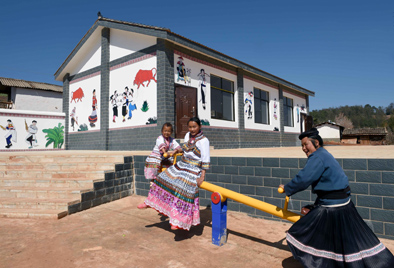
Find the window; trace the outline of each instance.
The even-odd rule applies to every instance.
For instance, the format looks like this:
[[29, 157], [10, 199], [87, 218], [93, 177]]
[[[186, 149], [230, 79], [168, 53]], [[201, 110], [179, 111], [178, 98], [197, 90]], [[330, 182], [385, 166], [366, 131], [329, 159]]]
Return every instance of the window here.
[[254, 88], [254, 98], [255, 118], [255, 123], [269, 124], [269, 92], [261, 90], [257, 88]]
[[211, 82], [211, 117], [217, 119], [221, 119], [230, 121], [234, 121], [234, 82], [226, 79], [215, 76], [211, 74], [210, 78]]
[[285, 97], [283, 98], [284, 112], [284, 126], [294, 127], [293, 126], [293, 99], [292, 99]]

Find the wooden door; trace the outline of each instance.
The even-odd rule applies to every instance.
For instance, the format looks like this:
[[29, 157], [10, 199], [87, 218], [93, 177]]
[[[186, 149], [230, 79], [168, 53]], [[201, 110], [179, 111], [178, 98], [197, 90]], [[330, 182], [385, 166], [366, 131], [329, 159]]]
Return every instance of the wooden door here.
[[179, 86], [176, 86], [175, 96], [176, 106], [176, 115], [175, 138], [183, 139], [185, 135], [188, 131], [187, 123], [191, 117], [198, 115], [197, 110], [197, 89], [195, 88]]

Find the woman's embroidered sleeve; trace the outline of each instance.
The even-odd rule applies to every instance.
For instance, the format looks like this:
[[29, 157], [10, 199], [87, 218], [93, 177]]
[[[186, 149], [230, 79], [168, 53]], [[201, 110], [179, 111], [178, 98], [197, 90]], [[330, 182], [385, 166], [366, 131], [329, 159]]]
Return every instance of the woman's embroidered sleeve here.
[[201, 164], [201, 168], [206, 170], [210, 168], [210, 149], [209, 140], [206, 138], [205, 138], [200, 141], [201, 143], [199, 147], [200, 147], [201, 155], [201, 159], [202, 163]]

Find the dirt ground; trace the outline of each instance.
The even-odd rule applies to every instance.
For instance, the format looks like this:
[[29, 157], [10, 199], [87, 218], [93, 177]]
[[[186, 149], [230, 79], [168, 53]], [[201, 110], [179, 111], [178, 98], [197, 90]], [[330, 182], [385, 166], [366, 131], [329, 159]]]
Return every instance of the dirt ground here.
[[[190, 232], [181, 230], [171, 231], [167, 218], [159, 216], [153, 209], [139, 210], [135, 207], [145, 199], [140, 196], [132, 196], [71, 215], [59, 220], [25, 219], [0, 218], [0, 267], [10, 267], [14, 268], [25, 267], [54, 267], [58, 268], [67, 267], [169, 267], [173, 268], [196, 267], [280, 267], [292, 268], [303, 267], [294, 259], [286, 244], [285, 234], [292, 224], [253, 218], [238, 212], [228, 212], [228, 243], [221, 247], [216, 246], [211, 243], [211, 210], [201, 207], [201, 225], [192, 228]], [[394, 251], [394, 240], [380, 239], [393, 253]]]

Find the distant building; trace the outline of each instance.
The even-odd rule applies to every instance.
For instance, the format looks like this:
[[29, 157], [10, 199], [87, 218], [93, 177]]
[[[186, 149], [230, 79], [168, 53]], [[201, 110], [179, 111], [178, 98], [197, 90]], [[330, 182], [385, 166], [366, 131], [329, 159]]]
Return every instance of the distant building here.
[[357, 129], [347, 129], [342, 133], [342, 137], [341, 142], [347, 144], [351, 144], [372, 145], [383, 145], [385, 144], [385, 140], [388, 133], [386, 128], [359, 128]]
[[344, 130], [346, 128], [333, 122], [327, 121], [329, 122], [324, 122], [319, 124], [315, 126], [318, 131], [319, 131], [319, 135], [323, 138], [324, 141], [331, 141], [340, 142], [342, 135], [342, 134]]
[[56, 72], [55, 79], [63, 82], [64, 94], [64, 111], [66, 115], [66, 149], [122, 150], [151, 150], [153, 144], [160, 132], [163, 123], [170, 122], [174, 125], [174, 136], [182, 140], [187, 130], [187, 123], [190, 117], [197, 116], [202, 120], [204, 134], [209, 138], [211, 146], [218, 149], [287, 146], [299, 145], [298, 135], [307, 128], [307, 116], [309, 112], [309, 97], [314, 96], [314, 92], [294, 84], [173, 32], [166, 28], [151, 26], [99, 17]]
[[62, 112], [63, 106], [63, 87], [58, 85], [16, 79], [0, 77], [0, 108], [22, 110], [49, 112]]

